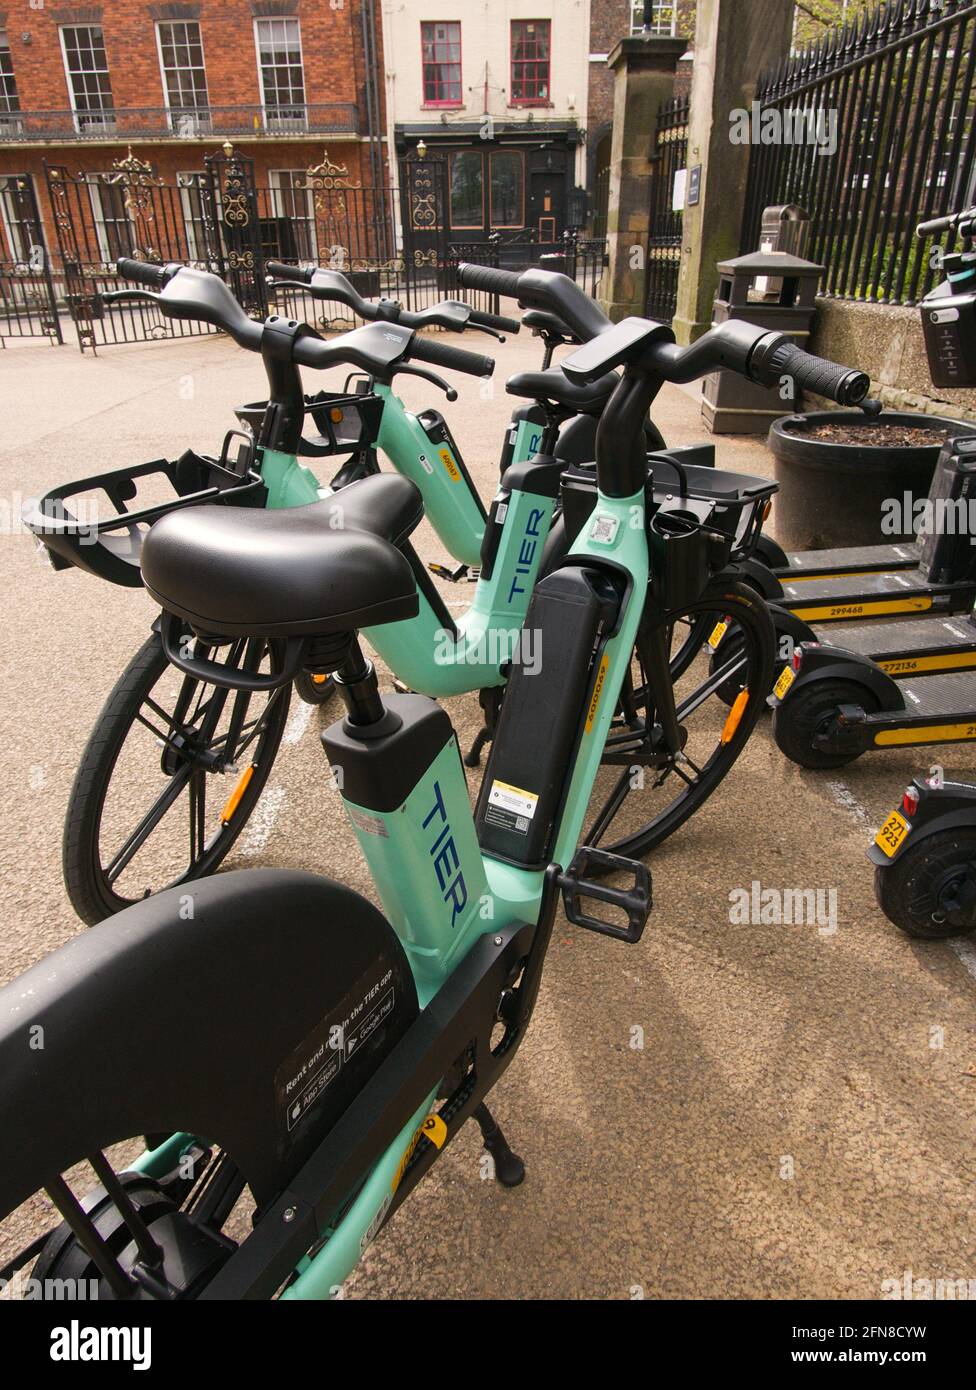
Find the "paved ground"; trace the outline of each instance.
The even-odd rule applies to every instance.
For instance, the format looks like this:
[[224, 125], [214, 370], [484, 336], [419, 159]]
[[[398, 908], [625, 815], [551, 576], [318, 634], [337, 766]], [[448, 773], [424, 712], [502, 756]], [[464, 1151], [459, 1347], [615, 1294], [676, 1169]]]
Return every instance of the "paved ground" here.
[[[350, 1287], [350, 1296], [580, 1298], [677, 1297], [878, 1297], [888, 1277], [976, 1277], [974, 1106], [976, 1102], [976, 951], [914, 945], [891, 928], [875, 908], [865, 846], [921, 759], [910, 751], [867, 760], [836, 777], [802, 773], [782, 759], [764, 727], [717, 798], [653, 858], [656, 909], [641, 945], [631, 949], [558, 923], [531, 1034], [494, 1097], [495, 1110], [528, 1166], [528, 1181], [513, 1193], [480, 1178], [477, 1132], [465, 1133], [372, 1249]], [[102, 701], [155, 614], [143, 592], [111, 588], [78, 572], [55, 574], [9, 521], [2, 529], [5, 612], [0, 740], [5, 762], [0, 858], [5, 909], [0, 935], [0, 979], [14, 975], [80, 929], [62, 893], [59, 863], [61, 824], [74, 767]], [[218, 443], [234, 404], [262, 394], [259, 363], [222, 340], [211, 338], [78, 354], [73, 348], [15, 347], [0, 355], [0, 499], [5, 515], [19, 513], [20, 496], [105, 468]], [[369, 890], [355, 848], [323, 786], [325, 764], [315, 737], [321, 714], [295, 711], [257, 824], [230, 863], [322, 868]], [[494, 395], [459, 377], [460, 401], [447, 410], [477, 481], [488, 496], [511, 403], [501, 387], [508, 372], [538, 364], [537, 343], [521, 339], [501, 348]], [[730, 924], [730, 891], [759, 879], [764, 887], [836, 890], [838, 929]], [[666, 390], [657, 415], [667, 439], [680, 444], [703, 437], [696, 405], [686, 392]], [[760, 441], [731, 440], [720, 447], [725, 466], [751, 472], [769, 467]], [[464, 745], [478, 725], [474, 700], [449, 702]], [[431, 388], [406, 380], [401, 394], [413, 406], [431, 403]], [[971, 773], [972, 754], [945, 749], [947, 770]], [[442, 558], [435, 538], [423, 536], [424, 556]], [[464, 603], [465, 591], [447, 588], [449, 602]]]

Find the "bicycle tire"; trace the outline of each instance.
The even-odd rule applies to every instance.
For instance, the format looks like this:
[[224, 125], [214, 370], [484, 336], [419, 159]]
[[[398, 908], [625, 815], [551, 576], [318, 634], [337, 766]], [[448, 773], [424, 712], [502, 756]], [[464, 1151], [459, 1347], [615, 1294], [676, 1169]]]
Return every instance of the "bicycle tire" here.
[[[750, 694], [727, 742], [719, 741], [693, 786], [687, 786], [672, 802], [636, 830], [608, 843], [605, 838], [629, 792], [625, 792], [617, 807], [600, 828], [600, 822], [614, 794], [608, 800], [584, 837], [584, 843], [594, 843], [611, 853], [639, 860], [683, 826], [717, 790], [740, 756], [764, 710], [775, 659], [775, 632], [767, 607], [751, 587], [739, 581], [727, 581], [707, 591], [695, 602], [662, 616], [659, 624], [673, 626], [679, 616], [696, 614], [700, 620], [694, 623], [691, 631], [702, 634], [720, 612], [740, 630], [746, 653], [741, 659], [747, 663], [744, 687]], [[712, 683], [715, 673], [709, 668], [702, 690]], [[628, 770], [625, 766], [614, 792], [619, 789]], [[728, 713], [721, 734], [730, 726]], [[678, 704], [692, 704], [693, 696]], [[599, 827], [596, 840], [592, 836]]]
[[[142, 645], [121, 674], [99, 715], [81, 757], [68, 800], [62, 843], [62, 873], [68, 897], [79, 918], [89, 927], [140, 900], [119, 894], [111, 886], [101, 858], [100, 835], [106, 799], [125, 742], [147, 698], [169, 665], [158, 634], [153, 633]], [[152, 890], [153, 892], [211, 874], [222, 862], [242, 832], [264, 788], [279, 747], [288, 712], [290, 690], [287, 685], [276, 692], [266, 731], [259, 739], [252, 762], [254, 770], [230, 820], [186, 872]]]

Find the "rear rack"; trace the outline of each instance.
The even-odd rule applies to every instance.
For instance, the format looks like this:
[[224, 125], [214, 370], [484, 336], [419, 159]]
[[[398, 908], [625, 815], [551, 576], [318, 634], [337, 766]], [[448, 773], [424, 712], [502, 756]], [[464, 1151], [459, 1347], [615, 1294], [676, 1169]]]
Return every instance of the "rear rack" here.
[[[210, 502], [250, 505], [259, 502], [263, 486], [260, 476], [253, 470], [254, 444], [250, 437], [232, 429], [226, 434], [219, 460], [187, 450], [177, 461], [161, 459], [100, 474], [59, 486], [24, 506], [22, 521], [47, 550], [53, 567], [58, 570], [74, 567], [123, 587], [138, 587], [142, 584], [140, 560], [142, 541], [150, 526], [160, 517], [179, 508]], [[142, 483], [164, 476], [176, 494], [173, 498], [130, 509], [127, 505], [137, 498]], [[97, 518], [103, 507], [97, 493], [105, 493], [114, 513], [106, 519]], [[87, 505], [66, 505], [86, 493], [93, 494]], [[234, 439], [240, 442], [237, 458], [231, 461], [229, 454]]]

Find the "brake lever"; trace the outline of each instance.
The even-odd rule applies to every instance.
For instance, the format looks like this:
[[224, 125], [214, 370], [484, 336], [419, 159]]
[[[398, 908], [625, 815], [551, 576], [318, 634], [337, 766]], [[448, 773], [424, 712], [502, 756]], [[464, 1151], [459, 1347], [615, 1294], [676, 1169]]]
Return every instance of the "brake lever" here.
[[142, 301], [147, 300], [157, 303], [161, 302], [161, 295], [144, 289], [122, 289], [124, 290], [102, 292], [99, 297], [102, 303], [114, 303], [128, 301]]
[[465, 324], [463, 331], [479, 331], [489, 335], [496, 339], [501, 343], [506, 342], [506, 338], [503, 333], [488, 326], [469, 322]]
[[275, 280], [270, 277], [266, 277], [266, 283], [269, 289], [283, 289], [285, 288], [299, 290], [307, 292], [311, 291], [311, 286], [303, 282], [295, 282], [284, 280]]
[[411, 364], [398, 364], [395, 368], [395, 372], [413, 375], [425, 379], [445, 392], [446, 397], [449, 402], [455, 402], [458, 398], [458, 392], [442, 378], [433, 372], [418, 367]]

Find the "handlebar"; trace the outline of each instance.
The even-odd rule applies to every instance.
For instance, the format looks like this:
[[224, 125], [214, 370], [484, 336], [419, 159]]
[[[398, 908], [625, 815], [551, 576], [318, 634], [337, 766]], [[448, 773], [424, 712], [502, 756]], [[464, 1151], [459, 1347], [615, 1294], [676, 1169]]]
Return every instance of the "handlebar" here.
[[455, 300], [444, 300], [418, 312], [406, 310], [398, 301], [390, 299], [374, 301], [364, 299], [342, 272], [318, 267], [302, 268], [271, 260], [264, 266], [271, 277], [293, 285], [298, 284], [308, 288], [314, 298], [335, 301], [346, 305], [367, 322], [396, 322], [412, 328], [435, 326], [461, 332], [467, 327], [483, 328], [491, 332], [519, 333], [521, 325], [518, 320], [473, 310], [467, 305]]
[[522, 324], [516, 319], [480, 311], [472, 310], [468, 322], [475, 326], [484, 327], [502, 332], [513, 333], [519, 333]]
[[349, 363], [372, 376], [417, 360], [479, 377], [492, 375], [495, 364], [492, 358], [415, 337], [411, 327], [393, 322], [372, 324], [326, 341], [288, 319], [272, 317], [263, 324], [249, 318], [224, 282], [216, 275], [177, 264], [163, 267], [123, 258], [117, 264], [118, 273], [139, 283], [162, 286], [161, 291], [123, 291], [124, 296], [137, 295], [151, 299], [168, 317], [192, 319], [213, 324], [229, 333], [240, 346], [259, 353], [268, 347], [274, 357], [287, 340], [293, 362], [319, 369]]
[[520, 274], [485, 266], [462, 263], [458, 267], [458, 277], [462, 285], [515, 299], [525, 306], [549, 311], [562, 320], [582, 343], [586, 343], [612, 329], [613, 323], [596, 302], [573, 280], [563, 274], [532, 268]]
[[761, 384], [774, 385], [784, 376], [790, 376], [802, 387], [816, 395], [829, 399], [842, 406], [857, 406], [865, 399], [870, 388], [870, 379], [867, 374], [809, 354], [787, 339], [774, 343], [760, 342], [752, 354], [749, 365], [749, 375]]
[[265, 262], [265, 269], [268, 275], [276, 278], [301, 282], [305, 284], [310, 284], [315, 268], [303, 268], [271, 260]]
[[926, 221], [919, 224], [916, 228], [916, 235], [919, 239], [949, 231], [965, 222], [976, 222], [976, 206], [965, 210]]
[[180, 263], [170, 263], [165, 265], [143, 262], [132, 258], [122, 257], [117, 260], [116, 265], [117, 272], [121, 277], [153, 289], [163, 290], [182, 267]]
[[495, 365], [494, 359], [446, 344], [442, 344], [434, 340], [414, 338], [409, 353], [409, 360], [420, 361], [449, 370], [454, 370], [481, 377], [487, 377], [492, 375]]

